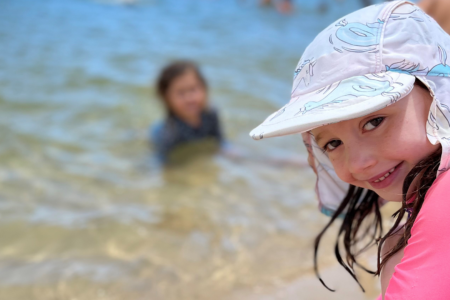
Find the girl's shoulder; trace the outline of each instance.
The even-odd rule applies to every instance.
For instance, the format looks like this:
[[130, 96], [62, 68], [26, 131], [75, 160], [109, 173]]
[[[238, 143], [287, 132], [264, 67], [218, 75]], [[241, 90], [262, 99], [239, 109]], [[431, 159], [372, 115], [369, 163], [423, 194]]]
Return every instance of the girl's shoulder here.
[[156, 143], [160, 143], [164, 140], [167, 140], [169, 136], [170, 137], [174, 135], [174, 131], [176, 131], [176, 129], [175, 122], [169, 118], [168, 118], [161, 120], [157, 121], [150, 126], [149, 131], [150, 138], [152, 142]]
[[216, 108], [212, 107], [209, 107], [204, 110], [203, 115], [209, 118], [216, 120], [218, 120], [218, 113]]
[[[450, 179], [450, 172], [446, 171], [438, 176], [428, 191], [425, 197], [425, 200], [414, 224], [411, 233], [424, 232], [430, 241], [434, 236], [436, 238], [436, 242], [443, 241], [442, 236], [443, 230], [449, 234], [450, 234], [450, 199], [449, 195]], [[448, 236], [443, 240], [450, 241], [449, 236]]]
[[438, 176], [437, 177], [428, 191], [425, 198], [426, 200], [430, 198], [439, 198], [448, 196], [448, 187], [450, 187], [450, 170], [442, 173]]
[[164, 128], [164, 122], [162, 121], [157, 121], [151, 125], [149, 129], [149, 133], [151, 141], [155, 143], [163, 136]]

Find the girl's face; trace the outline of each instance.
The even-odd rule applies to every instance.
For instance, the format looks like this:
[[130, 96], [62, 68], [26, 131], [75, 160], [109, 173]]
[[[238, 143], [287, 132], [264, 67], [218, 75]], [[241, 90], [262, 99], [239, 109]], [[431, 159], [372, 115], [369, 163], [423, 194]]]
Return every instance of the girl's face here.
[[426, 124], [432, 99], [428, 91], [416, 85], [410, 94], [392, 105], [363, 117], [320, 127], [311, 131], [317, 143], [328, 155], [339, 178], [345, 182], [360, 187], [372, 190], [385, 200], [392, 201], [401, 201], [403, 183], [408, 173], [417, 163], [431, 154], [440, 146], [433, 145], [428, 141], [426, 133]]
[[173, 113], [178, 117], [184, 120], [193, 121], [197, 120], [200, 116], [206, 105], [207, 101], [207, 95], [205, 87], [198, 77], [195, 71], [191, 70], [188, 70], [173, 80], [168, 89], [166, 95], [166, 100], [167, 104]]

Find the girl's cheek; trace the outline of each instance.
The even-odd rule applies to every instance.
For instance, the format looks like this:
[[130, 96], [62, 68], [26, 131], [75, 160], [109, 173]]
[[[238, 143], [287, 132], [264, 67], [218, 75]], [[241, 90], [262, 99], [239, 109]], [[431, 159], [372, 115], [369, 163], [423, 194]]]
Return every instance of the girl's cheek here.
[[199, 94], [198, 97], [200, 100], [200, 105], [204, 107], [205, 105], [206, 107], [207, 101], [207, 96], [206, 89], [205, 91], [203, 87], [198, 93]]
[[346, 167], [345, 163], [343, 158], [339, 159], [340, 158], [333, 156], [335, 155], [330, 155], [329, 158], [333, 166], [337, 176], [343, 181], [347, 183], [351, 183], [353, 180], [353, 178], [351, 174]]

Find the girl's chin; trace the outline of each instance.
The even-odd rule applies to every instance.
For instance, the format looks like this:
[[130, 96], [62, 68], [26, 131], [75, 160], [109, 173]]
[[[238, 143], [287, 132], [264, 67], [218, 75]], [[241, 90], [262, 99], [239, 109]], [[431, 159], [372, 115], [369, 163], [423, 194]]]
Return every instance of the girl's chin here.
[[379, 196], [380, 197], [387, 201], [392, 202], [401, 202], [402, 200], [402, 194], [401, 189], [392, 189], [392, 191], [381, 191], [379, 192], [375, 191]]
[[380, 196], [380, 197], [389, 202], [402, 202], [402, 197], [400, 194], [399, 196], [391, 197], [393, 196], [388, 197], [384, 197]]
[[383, 189], [385, 190], [381, 190], [369, 189], [373, 191], [377, 194], [377, 195], [387, 201], [392, 202], [401, 202], [402, 200], [402, 187], [396, 187], [392, 186], [389, 190]]

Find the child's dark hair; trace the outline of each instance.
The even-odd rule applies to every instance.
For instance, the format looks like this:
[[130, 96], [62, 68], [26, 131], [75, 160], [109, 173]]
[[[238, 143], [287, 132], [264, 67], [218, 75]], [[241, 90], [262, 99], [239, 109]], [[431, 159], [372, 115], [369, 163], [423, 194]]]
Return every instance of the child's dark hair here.
[[204, 87], [207, 88], [207, 84], [197, 65], [194, 62], [185, 60], [179, 60], [171, 63], [164, 67], [161, 71], [156, 84], [158, 96], [163, 100], [167, 99], [166, 98], [167, 92], [174, 79], [178, 77], [188, 71], [193, 71], [196, 75]]
[[[315, 273], [323, 285], [331, 291], [334, 291], [325, 284], [319, 275], [317, 263], [317, 254], [320, 241], [326, 231], [340, 215], [345, 215], [339, 230], [334, 252], [338, 261], [350, 274], [357, 282], [364, 292], [364, 289], [356, 278], [353, 266], [355, 265], [372, 274], [380, 275], [382, 269], [393, 255], [405, 247], [411, 235], [411, 229], [422, 206], [427, 192], [435, 180], [440, 163], [442, 151], [442, 146], [432, 154], [419, 162], [407, 175], [403, 184], [403, 188], [402, 207], [393, 215], [396, 219], [392, 228], [382, 238], [382, 218], [379, 205], [379, 196], [373, 191], [350, 185], [348, 192], [346, 196], [329, 222], [315, 240], [314, 257], [314, 261]], [[356, 257], [371, 246], [378, 243], [377, 268], [375, 272], [369, 270], [357, 262]], [[404, 232], [402, 237], [398, 241], [394, 248], [389, 250], [385, 256], [381, 258], [381, 250], [384, 242], [404, 227]], [[415, 198], [413, 202], [407, 203], [406, 195], [412, 183], [415, 179], [417, 188], [414, 192]], [[406, 213], [411, 213], [405, 224], [399, 227], [399, 225]], [[345, 252], [345, 261], [341, 255], [340, 245], [342, 242]], [[426, 86], [417, 79], [415, 85], [419, 86], [428, 90]], [[362, 247], [356, 248], [361, 241], [368, 242]], [[365, 221], [366, 217], [370, 222]]]

